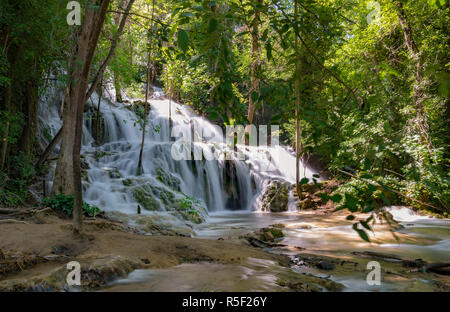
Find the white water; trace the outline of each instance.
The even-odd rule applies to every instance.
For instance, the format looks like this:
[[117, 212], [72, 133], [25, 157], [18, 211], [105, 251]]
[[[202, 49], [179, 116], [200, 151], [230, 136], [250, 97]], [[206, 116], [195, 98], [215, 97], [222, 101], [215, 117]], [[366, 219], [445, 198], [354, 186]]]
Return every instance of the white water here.
[[[173, 129], [172, 133], [188, 141], [193, 137], [195, 142], [192, 150], [202, 151], [204, 155], [203, 160], [177, 160], [173, 158], [171, 152], [174, 142], [170, 140], [169, 115], [169, 100], [159, 98], [164, 95], [161, 89], [154, 87], [154, 94], [150, 102], [151, 108], [146, 129], [145, 145], [143, 153], [143, 170], [141, 176], [136, 177], [138, 159], [142, 135], [142, 130], [135, 114], [126, 103], [114, 103], [109, 99], [102, 97], [100, 109], [104, 121], [105, 137], [101, 145], [97, 147], [93, 136], [93, 115], [89, 112], [85, 113], [82, 154], [85, 161], [89, 166], [87, 172], [88, 180], [83, 182], [84, 199], [106, 211], [118, 211], [126, 213], [135, 213], [138, 204], [132, 193], [123, 184], [123, 179], [132, 178], [143, 186], [147, 183], [167, 190], [167, 186], [157, 180], [157, 171], [162, 169], [180, 182], [180, 193], [175, 192], [175, 198], [182, 198], [186, 195], [198, 199], [210, 211], [223, 211], [229, 209], [250, 211], [259, 209], [258, 196], [264, 188], [268, 178], [277, 178], [295, 183], [295, 158], [291, 151], [279, 146], [270, 147], [244, 146], [238, 145], [238, 151], [243, 153], [247, 159], [241, 160], [234, 154], [231, 160], [225, 160], [224, 154], [230, 151], [230, 147], [225, 144], [221, 128], [211, 123], [206, 119], [195, 114], [188, 108], [172, 101], [171, 106], [171, 114]], [[49, 94], [41, 104], [39, 116], [42, 130], [44, 124], [53, 136], [61, 126], [57, 105], [45, 105], [56, 101], [60, 94]], [[227, 161], [235, 167], [231, 183], [238, 192], [232, 197], [225, 189], [224, 181], [225, 169]], [[97, 108], [98, 97], [95, 93], [86, 105]], [[160, 203], [158, 211], [165, 211], [165, 203], [156, 197]], [[305, 169], [306, 176], [311, 179], [314, 172]], [[106, 96], [113, 97], [113, 92], [108, 91]], [[147, 210], [142, 213], [152, 213]]]
[[[157, 171], [160, 167], [180, 181], [180, 192], [174, 192], [176, 198], [184, 198], [183, 193], [201, 200], [210, 213], [207, 222], [195, 227], [196, 236], [214, 238], [240, 235], [276, 223], [286, 224], [284, 244], [306, 248], [308, 252], [327, 253], [350, 256], [351, 251], [372, 250], [397, 254], [410, 259], [422, 258], [428, 261], [449, 261], [450, 237], [448, 220], [438, 220], [419, 215], [404, 207], [392, 207], [386, 209], [405, 226], [399, 233], [412, 240], [399, 243], [383, 232], [369, 233], [373, 239], [379, 237], [380, 243], [369, 244], [361, 240], [346, 221], [320, 215], [255, 213], [259, 207], [258, 197], [264, 189], [268, 178], [280, 178], [292, 183], [295, 181], [295, 158], [291, 151], [282, 147], [237, 147], [247, 156], [247, 160], [232, 159], [236, 168], [234, 184], [239, 191], [237, 204], [231, 207], [240, 211], [227, 212], [227, 205], [230, 195], [226, 192], [224, 183], [226, 163], [223, 159], [204, 161], [176, 161], [170, 153], [174, 143], [169, 141], [169, 101], [156, 99], [150, 100], [151, 108], [146, 133], [142, 175], [136, 179], [136, 172], [142, 133], [135, 114], [124, 104], [113, 103], [106, 99], [102, 99], [101, 108], [107, 137], [99, 147], [95, 146], [92, 134], [92, 121], [87, 112], [83, 136], [83, 156], [89, 167], [87, 171], [88, 181], [84, 181], [84, 199], [106, 211], [118, 211], [135, 215], [138, 204], [133, 194], [122, 182], [126, 178], [135, 177], [138, 184], [151, 184], [167, 190], [166, 185], [157, 180]], [[185, 139], [191, 136], [191, 123], [204, 130], [203, 135], [211, 138], [206, 142], [196, 142], [195, 146], [201, 148], [207, 156], [212, 156], [211, 146], [217, 147], [217, 153], [229, 150], [223, 142], [222, 131], [205, 119], [194, 114], [187, 108], [172, 102], [172, 116], [174, 128], [178, 127]], [[39, 113], [40, 127], [43, 147], [61, 126], [57, 105], [53, 104], [59, 94], [50, 94], [42, 100]], [[192, 277], [181, 268], [173, 274], [169, 271], [161, 275], [163, 279], [185, 277], [181, 281], [174, 279], [182, 287], [193, 279], [204, 287], [198, 273]], [[338, 279], [350, 290], [366, 290], [365, 277], [356, 277], [352, 275]], [[222, 267], [212, 267], [208, 273], [214, 281], [228, 275], [233, 282], [236, 274], [241, 274], [242, 268], [225, 268], [222, 276], [215, 276], [213, 272], [222, 270]], [[159, 214], [166, 215], [165, 203], [155, 196], [159, 203]], [[291, 193], [289, 201], [289, 211], [296, 211], [296, 203]], [[398, 286], [385, 283], [382, 290], [399, 290]], [[167, 223], [176, 225], [185, 221], [172, 218]], [[311, 179], [313, 172], [305, 168], [305, 176]], [[160, 89], [156, 89], [155, 98], [164, 95]], [[44, 126], [48, 127], [49, 137], [43, 135]], [[94, 93], [92, 102], [96, 105], [98, 98]], [[156, 212], [143, 210], [143, 214], [153, 214]], [[120, 177], [109, 174], [119, 172]], [[103, 152], [102, 158], [94, 156]], [[171, 289], [174, 284], [169, 284], [167, 289]], [[200, 272], [205, 272], [202, 266]]]

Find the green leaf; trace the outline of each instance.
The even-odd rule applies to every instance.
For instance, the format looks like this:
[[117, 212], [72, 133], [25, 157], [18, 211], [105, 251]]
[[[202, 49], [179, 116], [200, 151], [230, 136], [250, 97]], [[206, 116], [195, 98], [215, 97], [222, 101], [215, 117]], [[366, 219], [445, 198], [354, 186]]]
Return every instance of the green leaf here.
[[331, 200], [335, 203], [339, 203], [342, 199], [342, 195], [338, 194], [336, 194], [332, 196], [331, 195], [330, 200]]
[[182, 29], [181, 28], [178, 32], [177, 38], [178, 40], [178, 46], [185, 52], [186, 52], [188, 48], [188, 44], [189, 40], [187, 33]]
[[211, 18], [209, 21], [208, 32], [210, 33], [214, 32], [217, 28], [218, 24], [217, 20], [215, 18]]
[[299, 185], [303, 185], [308, 184], [309, 180], [309, 179], [305, 177], [306, 178], [302, 178], [299, 182]]
[[254, 103], [256, 103], [258, 101], [259, 97], [259, 93], [255, 91], [254, 90], [251, 94], [251, 98]]
[[358, 202], [358, 201], [355, 197], [350, 194], [346, 193], [345, 196], [345, 206], [352, 212], [356, 212], [358, 208], [357, 206]]
[[358, 223], [354, 223], [353, 225], [353, 229], [357, 232], [360, 237], [367, 242], [370, 242], [370, 240], [367, 234], [364, 230], [358, 229]]

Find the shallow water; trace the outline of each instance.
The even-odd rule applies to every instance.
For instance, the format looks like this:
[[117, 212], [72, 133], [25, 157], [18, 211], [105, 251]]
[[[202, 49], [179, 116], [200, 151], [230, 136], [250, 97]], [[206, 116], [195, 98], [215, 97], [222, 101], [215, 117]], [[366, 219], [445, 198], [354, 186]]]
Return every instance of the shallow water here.
[[[266, 226], [280, 223], [286, 225], [283, 230], [285, 237], [278, 242], [286, 245], [306, 248], [301, 252], [323, 255], [329, 255], [356, 261], [355, 257], [351, 252], [374, 251], [413, 260], [419, 258], [431, 262], [450, 262], [450, 221], [417, 216], [411, 216], [401, 223], [405, 227], [397, 232], [398, 242], [385, 225], [375, 225], [375, 233], [370, 234], [372, 243], [364, 242], [351, 228], [351, 222], [345, 220], [345, 215], [319, 215], [315, 213], [262, 213], [248, 212], [231, 212], [211, 213], [206, 223], [197, 226], [195, 233], [197, 237], [215, 239], [219, 238], [232, 239]], [[112, 291], [276, 291], [284, 289], [276, 284], [275, 274], [287, 269], [269, 261], [250, 259], [247, 263], [240, 265], [227, 265], [206, 263], [184, 264], [167, 270], [137, 270], [128, 277], [112, 284], [107, 290]], [[361, 271], [348, 272], [336, 270], [324, 272], [317, 269], [303, 266], [293, 266], [294, 271], [329, 278], [344, 285], [344, 291], [433, 291], [431, 278], [410, 278], [399, 275], [385, 275], [381, 286], [369, 286], [366, 281], [367, 272]], [[270, 252], [294, 255], [299, 253], [297, 248], [269, 248]], [[400, 220], [398, 211], [390, 212]], [[372, 259], [362, 259], [362, 265], [370, 261]]]
[[244, 265], [238, 265], [222, 264], [203, 262], [193, 264], [189, 263], [182, 264], [170, 269], [146, 270], [136, 270], [130, 274], [127, 278], [116, 281], [104, 290], [111, 291], [161, 291], [165, 292], [169, 291], [173, 292], [218, 291], [237, 292], [260, 291], [274, 291], [283, 289], [275, 283], [277, 278], [274, 274], [283, 269], [271, 261], [250, 258]]
[[450, 261], [450, 221], [430, 218], [412, 218], [400, 223], [404, 228], [395, 232], [399, 239], [398, 242], [385, 225], [375, 225], [373, 233], [369, 232], [372, 243], [364, 242], [351, 227], [352, 222], [345, 220], [345, 216], [329, 215], [319, 215], [313, 212], [275, 214], [271, 213], [241, 212], [236, 213], [224, 212], [210, 214], [208, 221], [197, 228], [196, 233], [198, 237], [216, 238], [220, 237], [227, 238], [247, 233], [272, 224], [280, 223], [286, 225], [283, 230], [285, 236], [280, 243], [292, 246], [306, 248], [308, 252], [313, 252], [325, 254], [338, 254], [369, 250], [385, 253], [394, 254], [401, 257], [413, 259], [419, 258], [432, 262], [443, 262]]

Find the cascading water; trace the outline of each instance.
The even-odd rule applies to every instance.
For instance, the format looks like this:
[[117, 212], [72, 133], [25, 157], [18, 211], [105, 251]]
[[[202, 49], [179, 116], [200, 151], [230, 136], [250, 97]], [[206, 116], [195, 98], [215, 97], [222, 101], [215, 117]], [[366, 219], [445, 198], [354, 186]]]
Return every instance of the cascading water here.
[[[128, 222], [137, 226], [143, 220], [135, 218], [138, 205], [142, 207], [142, 217], [151, 218], [151, 225], [166, 226], [179, 234], [213, 238], [238, 236], [272, 224], [285, 224], [283, 244], [290, 246], [307, 248], [309, 252], [343, 255], [351, 259], [354, 252], [368, 250], [396, 254], [411, 259], [422, 258], [428, 261], [448, 262], [449, 241], [448, 220], [437, 220], [418, 215], [403, 207], [393, 207], [386, 209], [403, 225], [399, 233], [404, 239], [404, 243], [396, 242], [389, 230], [379, 229], [369, 235], [380, 241], [371, 245], [362, 241], [352, 228], [351, 224], [341, 216], [309, 213], [297, 214], [254, 214], [249, 211], [261, 209], [262, 196], [271, 185], [271, 181], [278, 180], [291, 184], [295, 182], [295, 157], [291, 151], [280, 146], [266, 147], [237, 147], [246, 157], [246, 161], [235, 158], [227, 159], [177, 160], [171, 155], [175, 142], [170, 140], [169, 115], [169, 100], [161, 99], [163, 92], [155, 87], [154, 98], [150, 100], [151, 110], [148, 119], [143, 157], [143, 172], [140, 176], [136, 175], [142, 131], [138, 120], [141, 113], [135, 106], [127, 103], [117, 104], [103, 97], [101, 103], [102, 131], [96, 131], [95, 110], [98, 98], [95, 94], [88, 104], [83, 131], [82, 163], [84, 199], [115, 216], [116, 212], [125, 213]], [[211, 138], [217, 142], [195, 140], [194, 147], [203, 152], [204, 158], [212, 159], [213, 154], [230, 150], [224, 143], [221, 129], [191, 112], [188, 108], [172, 102], [171, 115], [176, 137], [190, 138], [197, 135], [193, 129], [202, 129], [202, 136]], [[42, 98], [39, 112], [41, 147], [45, 147], [61, 126], [57, 102], [62, 95], [54, 90]], [[364, 271], [364, 277], [352, 272], [333, 275], [332, 279], [344, 284], [347, 290], [374, 290], [367, 285]], [[381, 290], [411, 289], [408, 280], [384, 282]], [[182, 285], [183, 277], [192, 273], [180, 270], [164, 279]], [[211, 274], [195, 275], [195, 280], [201, 282], [205, 277], [217, 279], [215, 267]], [[290, 191], [288, 203], [289, 211], [296, 211], [296, 201]], [[311, 180], [314, 172], [306, 168], [301, 172]], [[96, 144], [97, 132], [101, 133], [100, 144]], [[156, 286], [155, 275], [151, 275], [151, 284]], [[203, 221], [208, 220], [194, 227], [189, 224]], [[423, 290], [432, 284], [425, 280]], [[285, 249], [286, 253], [298, 253], [295, 247], [293, 252]], [[228, 270], [224, 275], [233, 277]], [[306, 273], [321, 274], [313, 270]], [[52, 181], [52, 171], [47, 180]], [[185, 206], [186, 200], [192, 204]]]
[[[171, 102], [171, 108], [169, 113], [169, 100], [162, 98], [164, 94], [161, 89], [154, 87], [146, 131], [141, 175], [136, 175], [142, 136], [141, 124], [138, 116], [142, 116], [142, 101], [140, 106], [130, 99], [123, 103], [115, 103], [102, 96], [100, 108], [101, 116], [101, 128], [96, 123], [96, 114], [98, 95], [94, 93], [87, 103], [83, 133], [82, 162], [84, 199], [106, 211], [119, 211], [125, 213], [136, 213], [138, 206], [143, 207], [142, 214], [169, 211], [180, 211], [180, 203], [188, 199], [200, 215], [204, 218], [208, 211], [241, 210], [259, 210], [258, 197], [266, 186], [269, 178], [276, 178], [293, 183], [295, 179], [292, 168], [295, 168], [295, 158], [288, 150], [279, 146], [270, 147], [238, 146], [238, 150], [245, 154], [245, 159], [238, 159], [235, 154], [230, 158], [216, 156], [230, 151], [224, 142], [222, 130], [204, 118], [196, 115], [187, 107]], [[48, 131], [54, 134], [61, 126], [57, 106], [41, 103], [41, 124], [46, 124]], [[197, 153], [204, 153], [200, 160], [177, 160], [173, 153], [176, 137], [195, 141], [192, 146], [193, 150], [187, 156]], [[58, 94], [52, 94], [46, 100], [58, 98]], [[311, 178], [313, 173], [307, 169], [306, 176]], [[185, 219], [191, 219], [188, 214], [184, 214]], [[98, 135], [101, 143], [95, 143]], [[173, 122], [169, 124], [169, 116]]]

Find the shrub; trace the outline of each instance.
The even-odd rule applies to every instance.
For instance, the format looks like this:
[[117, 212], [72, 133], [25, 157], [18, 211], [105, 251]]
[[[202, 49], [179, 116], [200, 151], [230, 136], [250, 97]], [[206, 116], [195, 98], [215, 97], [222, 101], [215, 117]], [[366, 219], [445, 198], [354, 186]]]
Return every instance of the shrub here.
[[[46, 206], [56, 211], [61, 211], [71, 217], [73, 210], [73, 202], [74, 200], [72, 195], [57, 194], [49, 198], [44, 198], [42, 203]], [[91, 205], [83, 201], [82, 208], [83, 214], [87, 216], [94, 217], [101, 211], [97, 206]]]

